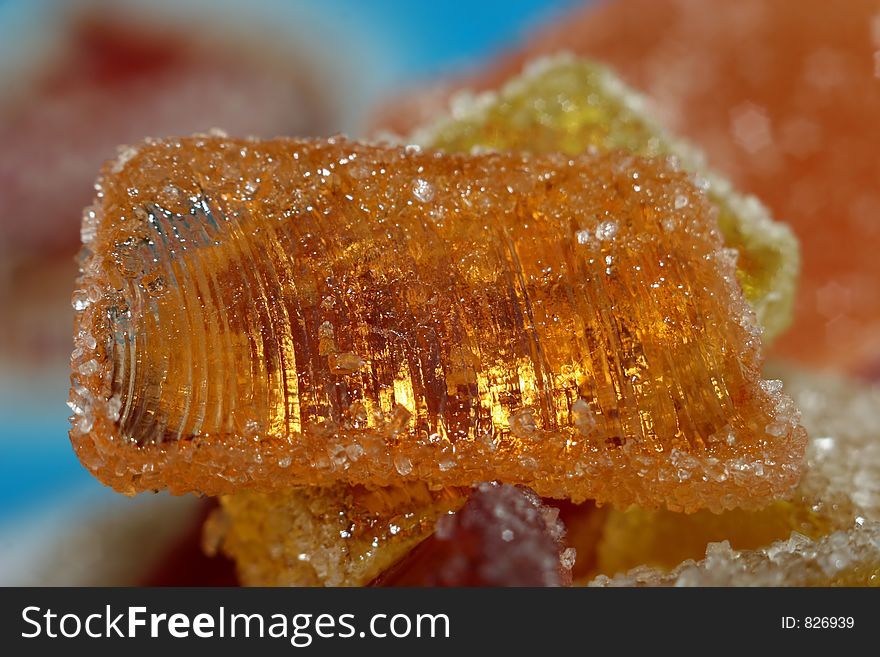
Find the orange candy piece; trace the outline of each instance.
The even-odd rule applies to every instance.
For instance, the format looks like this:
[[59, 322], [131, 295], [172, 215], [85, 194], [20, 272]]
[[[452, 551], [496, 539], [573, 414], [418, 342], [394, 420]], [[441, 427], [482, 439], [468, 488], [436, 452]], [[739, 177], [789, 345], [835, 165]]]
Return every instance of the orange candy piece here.
[[216, 494], [247, 488], [278, 490], [300, 485], [360, 484], [386, 487], [416, 480], [436, 486], [468, 486], [488, 480], [527, 485], [543, 496], [685, 510], [761, 506], [796, 484], [806, 437], [779, 382], [761, 381], [758, 333], [707, 203], [685, 174], [669, 163], [614, 154], [592, 156], [448, 155], [344, 141], [256, 141], [196, 137], [147, 143], [105, 169], [94, 209], [85, 216], [82, 271], [74, 297], [77, 318], [70, 404], [75, 414], [71, 439], [83, 463], [104, 482], [127, 493], [160, 488]]

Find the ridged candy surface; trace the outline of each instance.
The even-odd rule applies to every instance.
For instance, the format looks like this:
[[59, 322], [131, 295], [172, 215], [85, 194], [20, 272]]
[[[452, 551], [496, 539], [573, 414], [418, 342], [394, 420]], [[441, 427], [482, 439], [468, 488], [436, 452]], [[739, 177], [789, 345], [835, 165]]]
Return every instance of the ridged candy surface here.
[[687, 176], [664, 160], [644, 160], [620, 154], [580, 156], [450, 155], [344, 141], [256, 141], [196, 137], [147, 143], [105, 169], [95, 207], [86, 213], [81, 276], [72, 302], [78, 311], [70, 404], [75, 414], [71, 438], [82, 460], [102, 481], [126, 492], [162, 488], [218, 494], [246, 487], [266, 490], [341, 482], [382, 486], [420, 479], [436, 486], [463, 486], [494, 479], [533, 487], [540, 495], [687, 510], [761, 505], [796, 483], [805, 440], [795, 409], [777, 382], [761, 381], [758, 330], [735, 279], [733, 256], [723, 245], [709, 205]]

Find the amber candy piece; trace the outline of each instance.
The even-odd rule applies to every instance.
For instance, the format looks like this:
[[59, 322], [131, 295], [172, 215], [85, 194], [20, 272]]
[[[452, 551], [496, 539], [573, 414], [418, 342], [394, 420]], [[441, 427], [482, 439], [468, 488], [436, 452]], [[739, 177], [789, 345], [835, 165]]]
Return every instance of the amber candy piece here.
[[759, 330], [735, 280], [733, 257], [724, 249], [709, 206], [687, 176], [668, 162], [611, 154], [574, 157], [497, 154], [462, 156], [359, 144], [341, 139], [254, 141], [199, 137], [146, 143], [105, 168], [94, 210], [85, 216], [82, 270], [73, 302], [77, 312], [70, 405], [75, 413], [71, 439], [83, 463], [103, 481], [126, 493], [162, 488], [216, 494], [247, 488], [267, 490], [342, 482], [382, 487], [420, 479], [438, 487], [473, 485], [486, 479], [528, 485], [543, 496], [689, 510], [760, 506], [795, 485], [806, 436], [780, 383], [761, 381]]

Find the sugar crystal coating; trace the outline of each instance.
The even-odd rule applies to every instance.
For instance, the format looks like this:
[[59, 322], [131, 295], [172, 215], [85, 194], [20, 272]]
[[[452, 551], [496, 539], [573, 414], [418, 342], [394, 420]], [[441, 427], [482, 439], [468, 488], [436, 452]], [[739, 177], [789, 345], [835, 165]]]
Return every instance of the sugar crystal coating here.
[[851, 586], [880, 585], [880, 522], [866, 522], [848, 531], [838, 531], [815, 541], [795, 532], [788, 540], [780, 541], [761, 549], [740, 551], [732, 550], [728, 542], [713, 543], [708, 546], [705, 559], [698, 562], [691, 560], [684, 562], [668, 573], [649, 567], [638, 567], [625, 574], [610, 578], [601, 575], [591, 582], [590, 586]]
[[[799, 262], [798, 243], [788, 226], [774, 221], [758, 199], [740, 194], [720, 175], [708, 169], [696, 147], [671, 137], [650, 116], [644, 99], [605, 68], [593, 62], [564, 55], [534, 60], [521, 75], [508, 80], [501, 89], [473, 96], [462, 90], [452, 99], [450, 115], [413, 132], [410, 141], [448, 151], [468, 152], [480, 148], [507, 151], [582, 153], [589, 149], [607, 150], [620, 149], [646, 156], [675, 154], [685, 168], [700, 176], [718, 213], [719, 226], [726, 244], [738, 252], [737, 277], [763, 328], [765, 344], [790, 324]], [[689, 200], [683, 194], [675, 199], [675, 206], [682, 209]]]
[[663, 160], [645, 160], [615, 153], [575, 157], [498, 154], [460, 156], [344, 141], [255, 141], [199, 137], [148, 143], [104, 169], [74, 301], [78, 310], [70, 403], [74, 413], [71, 439], [81, 459], [102, 481], [128, 493], [159, 488], [217, 494], [245, 487], [267, 490], [342, 482], [383, 487], [421, 479], [437, 486], [469, 486], [488, 479], [527, 485], [545, 496], [687, 510], [759, 506], [795, 485], [805, 440], [796, 410], [777, 382], [761, 381], [758, 329], [735, 280], [733, 257], [721, 243], [710, 208], [686, 175]]
[[540, 498], [531, 491], [507, 485], [485, 483], [478, 486], [461, 509], [438, 518], [435, 532], [401, 561], [382, 575], [375, 584], [386, 586], [557, 586], [571, 584], [571, 570], [575, 557], [573, 550], [564, 548], [562, 541], [565, 529], [558, 517], [558, 510], [542, 505]]
[[[880, 413], [880, 388], [869, 388], [829, 376], [812, 375], [785, 369], [780, 373], [802, 412], [803, 421], [810, 434], [803, 477], [795, 490], [785, 499], [756, 512], [730, 511], [717, 515], [700, 512], [689, 516], [633, 509], [623, 512], [610, 510], [599, 546], [599, 569], [612, 578], [600, 577], [596, 582], [606, 584], [783, 585], [880, 585]], [[707, 543], [711, 544], [705, 560], [697, 562]]]

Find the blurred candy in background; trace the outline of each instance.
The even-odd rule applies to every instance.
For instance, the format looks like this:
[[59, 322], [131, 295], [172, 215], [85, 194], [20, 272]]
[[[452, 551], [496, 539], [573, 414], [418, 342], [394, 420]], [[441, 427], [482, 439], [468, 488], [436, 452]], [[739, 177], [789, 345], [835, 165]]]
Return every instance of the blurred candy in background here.
[[[81, 213], [94, 197], [93, 183], [101, 163], [116, 155], [117, 147], [147, 138], [221, 129], [234, 136], [361, 134], [373, 107], [414, 80], [455, 73], [523, 37], [531, 27], [572, 4], [571, 0], [470, 3], [459, 1], [431, 5], [401, 1], [366, 3], [350, 0], [183, 2], [34, 2], [0, 1], [0, 429], [0, 583], [125, 583], [150, 580], [149, 574], [171, 542], [187, 532], [202, 509], [194, 498], [143, 497], [133, 501], [105, 490], [81, 468], [67, 441], [67, 396], [72, 319], [70, 295], [75, 275]], [[469, 21], [457, 19], [467, 7]]]

